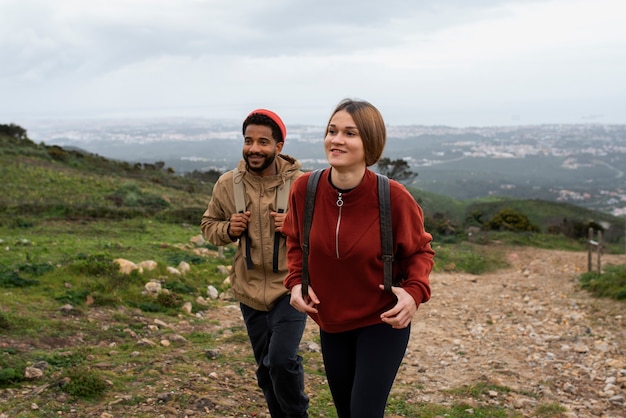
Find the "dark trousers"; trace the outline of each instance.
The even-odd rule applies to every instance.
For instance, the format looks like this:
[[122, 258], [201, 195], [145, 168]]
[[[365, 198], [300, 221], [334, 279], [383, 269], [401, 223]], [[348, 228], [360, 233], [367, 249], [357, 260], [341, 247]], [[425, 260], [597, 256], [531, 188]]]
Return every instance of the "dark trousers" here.
[[328, 333], [320, 330], [322, 352], [326, 374], [333, 399], [339, 418], [383, 418], [387, 400], [396, 375], [405, 353], [410, 334], [410, 326], [403, 329], [394, 329], [386, 323], [375, 325], [340, 333]]
[[288, 294], [279, 300], [270, 312], [255, 310], [244, 304], [240, 305], [247, 330], [258, 367], [256, 372], [258, 385], [263, 391], [272, 418], [308, 417], [309, 398], [304, 392], [304, 372], [302, 364], [302, 357], [297, 353], [306, 323], [307, 315], [295, 310], [290, 304], [290, 298]]

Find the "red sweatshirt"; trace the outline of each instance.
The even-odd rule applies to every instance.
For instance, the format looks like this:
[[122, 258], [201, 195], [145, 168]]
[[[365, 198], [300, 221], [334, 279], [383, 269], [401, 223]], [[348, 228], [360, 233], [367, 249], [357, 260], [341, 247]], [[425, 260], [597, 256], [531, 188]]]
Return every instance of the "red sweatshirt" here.
[[[322, 174], [318, 185], [310, 237], [309, 272], [311, 287], [319, 298], [318, 313], [310, 316], [325, 332], [341, 332], [381, 323], [380, 314], [394, 306], [397, 300], [394, 294], [380, 289], [379, 285], [383, 283], [383, 267], [379, 215], [377, 178], [375, 173], [367, 170], [361, 183], [351, 191], [341, 194], [329, 182], [330, 169]], [[390, 184], [394, 251], [393, 274], [394, 278], [401, 274], [405, 277], [400, 285], [412, 296], [418, 305], [430, 299], [429, 275], [432, 269], [434, 253], [430, 245], [432, 238], [424, 229], [423, 211], [403, 185], [391, 179]], [[302, 261], [303, 254], [300, 243], [303, 226], [306, 186], [310, 173], [305, 173], [292, 184], [289, 209], [281, 231], [287, 236], [288, 275], [283, 282], [288, 289], [301, 283]], [[338, 207], [338, 200], [343, 201], [343, 205]]]

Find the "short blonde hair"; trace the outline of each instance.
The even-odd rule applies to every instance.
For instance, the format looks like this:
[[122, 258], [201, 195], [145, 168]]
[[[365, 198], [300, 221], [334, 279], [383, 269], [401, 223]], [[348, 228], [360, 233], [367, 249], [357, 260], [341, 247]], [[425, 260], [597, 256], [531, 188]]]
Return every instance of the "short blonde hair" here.
[[346, 111], [352, 118], [358, 130], [363, 143], [366, 163], [368, 167], [376, 164], [382, 155], [386, 142], [386, 127], [382, 116], [376, 107], [370, 103], [362, 100], [344, 99], [336, 106], [329, 119], [327, 126], [327, 134], [330, 121], [337, 112], [342, 111]]

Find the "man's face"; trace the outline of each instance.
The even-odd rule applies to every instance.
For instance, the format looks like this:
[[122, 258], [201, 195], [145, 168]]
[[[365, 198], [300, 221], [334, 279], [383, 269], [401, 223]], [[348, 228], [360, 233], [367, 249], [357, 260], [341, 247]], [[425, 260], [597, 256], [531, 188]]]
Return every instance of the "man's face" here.
[[276, 174], [274, 164], [276, 156], [281, 150], [284, 143], [275, 141], [272, 135], [272, 130], [269, 126], [250, 124], [245, 128], [244, 138], [243, 157], [248, 166], [249, 170], [261, 176], [272, 175]]

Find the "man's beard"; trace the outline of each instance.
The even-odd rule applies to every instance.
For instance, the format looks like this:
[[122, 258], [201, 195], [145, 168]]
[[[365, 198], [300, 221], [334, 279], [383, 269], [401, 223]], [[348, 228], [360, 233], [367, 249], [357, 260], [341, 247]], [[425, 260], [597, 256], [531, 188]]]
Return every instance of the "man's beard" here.
[[[273, 164], [275, 160], [276, 156], [275, 154], [270, 155], [260, 154], [245, 154], [244, 159], [249, 170], [254, 172], [258, 172], [258, 173], [262, 172]], [[259, 166], [250, 166], [249, 159], [250, 155], [261, 156], [265, 158], [264, 162]]]

